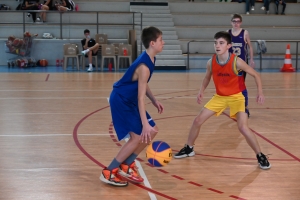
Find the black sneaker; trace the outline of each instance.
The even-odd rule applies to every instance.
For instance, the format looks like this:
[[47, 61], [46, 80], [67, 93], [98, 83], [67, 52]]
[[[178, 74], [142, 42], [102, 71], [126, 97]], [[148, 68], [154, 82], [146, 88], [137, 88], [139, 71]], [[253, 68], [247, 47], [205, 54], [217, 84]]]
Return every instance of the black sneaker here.
[[190, 157], [195, 155], [195, 152], [193, 151], [193, 147], [191, 148], [187, 145], [185, 145], [178, 153], [174, 155], [174, 158], [181, 158]]
[[267, 158], [263, 153], [259, 153], [258, 155], [257, 153], [257, 157], [258, 163], [261, 169], [267, 169], [271, 168], [271, 164], [269, 162]]

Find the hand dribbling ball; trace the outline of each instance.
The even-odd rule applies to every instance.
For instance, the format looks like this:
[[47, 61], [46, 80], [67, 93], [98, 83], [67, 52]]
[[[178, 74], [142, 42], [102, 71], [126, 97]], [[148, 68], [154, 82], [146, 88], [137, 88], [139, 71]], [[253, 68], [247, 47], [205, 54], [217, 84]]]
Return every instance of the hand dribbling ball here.
[[147, 147], [146, 154], [147, 159], [150, 164], [156, 167], [161, 167], [166, 165], [171, 161], [172, 157], [172, 150], [169, 145], [165, 142], [161, 141], [154, 141]]

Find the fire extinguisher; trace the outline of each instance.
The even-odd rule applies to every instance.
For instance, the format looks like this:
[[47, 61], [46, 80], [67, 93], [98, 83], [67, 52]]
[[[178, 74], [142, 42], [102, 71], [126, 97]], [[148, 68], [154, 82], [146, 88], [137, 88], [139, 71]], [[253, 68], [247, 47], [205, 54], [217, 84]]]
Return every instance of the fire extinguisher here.
[[108, 70], [111, 71], [112, 71], [112, 63], [110, 61], [108, 65]]

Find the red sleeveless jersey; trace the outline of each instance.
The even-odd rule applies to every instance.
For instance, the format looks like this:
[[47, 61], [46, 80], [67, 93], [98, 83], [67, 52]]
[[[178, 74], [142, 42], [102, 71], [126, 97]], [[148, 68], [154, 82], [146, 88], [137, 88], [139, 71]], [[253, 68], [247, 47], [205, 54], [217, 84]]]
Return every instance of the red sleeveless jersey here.
[[244, 81], [244, 77], [238, 73], [236, 66], [236, 62], [237, 56], [230, 54], [230, 57], [226, 64], [222, 65], [220, 65], [217, 61], [217, 57], [215, 53], [212, 58], [211, 65], [211, 67], [212, 75], [216, 90], [216, 93], [221, 96], [227, 96], [239, 93], [246, 89], [246, 87]]

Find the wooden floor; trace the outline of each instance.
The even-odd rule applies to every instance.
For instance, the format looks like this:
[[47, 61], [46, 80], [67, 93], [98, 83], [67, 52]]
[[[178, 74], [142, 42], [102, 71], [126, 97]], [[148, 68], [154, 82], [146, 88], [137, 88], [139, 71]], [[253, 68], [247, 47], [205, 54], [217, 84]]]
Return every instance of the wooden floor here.
[[[121, 198], [125, 200], [164, 199], [215, 200], [232, 199], [269, 200], [300, 200], [300, 124], [300, 73], [261, 73], [266, 101], [262, 106], [255, 104], [256, 86], [251, 76], [246, 79], [250, 97], [249, 101], [251, 116], [248, 124], [257, 137], [263, 152], [269, 156], [272, 168], [266, 171], [259, 169], [255, 155], [237, 129], [236, 122], [228, 117], [228, 110], [220, 116], [209, 119], [202, 129], [195, 146], [196, 156], [192, 158], [172, 160], [170, 164], [162, 168], [154, 168], [147, 165], [144, 152], [139, 156], [140, 170], [144, 172], [148, 181], [140, 185], [131, 184], [124, 188], [117, 188], [101, 183], [99, 177], [102, 167], [108, 165], [123, 143], [116, 140], [112, 126], [110, 112], [107, 100], [114, 81], [121, 77], [123, 73], [1, 73], [0, 79], [0, 200], [113, 200]], [[202, 106], [196, 103], [196, 96], [204, 73], [166, 73], [160, 72], [154, 74], [150, 84], [153, 92], [165, 107], [165, 112], [160, 116], [150, 103], [146, 108], [155, 120], [160, 130], [156, 140], [166, 141], [175, 152], [181, 149], [186, 141], [190, 125]], [[215, 91], [212, 82], [205, 93], [205, 103]]]

